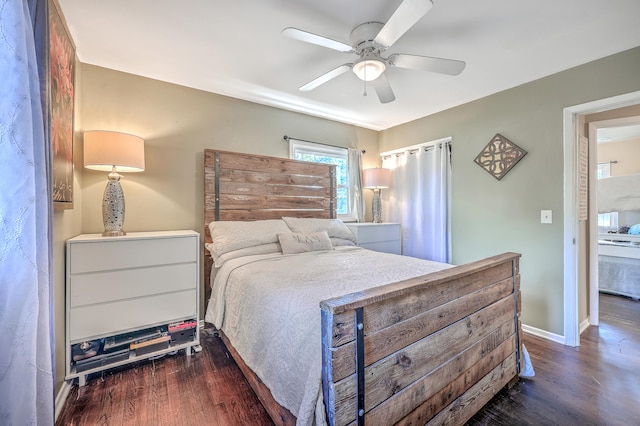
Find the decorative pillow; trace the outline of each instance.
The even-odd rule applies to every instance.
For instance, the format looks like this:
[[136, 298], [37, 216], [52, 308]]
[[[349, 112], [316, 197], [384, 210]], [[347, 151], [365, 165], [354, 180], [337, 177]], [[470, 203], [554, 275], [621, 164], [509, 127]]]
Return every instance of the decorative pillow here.
[[320, 231], [322, 232], [306, 233], [295, 233], [289, 232], [277, 234], [282, 248], [283, 254], [293, 254], [316, 251], [325, 251], [332, 250], [331, 242], [326, 231]]
[[241, 249], [228, 252], [223, 254], [218, 257], [214, 258], [214, 264], [216, 268], [221, 267], [227, 261], [241, 257], [248, 256], [264, 254], [277, 253], [282, 253], [281, 245], [278, 243], [270, 243]]
[[330, 238], [340, 238], [352, 241], [355, 245], [357, 242], [355, 237], [349, 228], [339, 219], [298, 218], [288, 217], [283, 217], [284, 222], [288, 225], [292, 232], [303, 233], [308, 233], [326, 231]]
[[636, 224], [632, 226], [631, 226], [628, 231], [628, 234], [635, 235], [640, 235], [640, 224]]
[[289, 228], [283, 220], [276, 219], [274, 220], [244, 221], [212, 221], [209, 225], [210, 233], [213, 241], [209, 248], [214, 259], [226, 253], [233, 251], [256, 246], [278, 242], [278, 234], [284, 232], [288, 232]]

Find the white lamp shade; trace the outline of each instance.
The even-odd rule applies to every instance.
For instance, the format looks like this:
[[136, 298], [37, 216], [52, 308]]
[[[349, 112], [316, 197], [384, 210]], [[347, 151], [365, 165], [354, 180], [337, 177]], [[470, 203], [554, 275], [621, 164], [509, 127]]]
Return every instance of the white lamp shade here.
[[386, 66], [382, 61], [375, 59], [368, 59], [364, 59], [359, 61], [354, 64], [352, 70], [361, 80], [366, 81], [372, 81], [377, 79], [385, 70]]
[[110, 172], [115, 165], [118, 172], [139, 172], [144, 171], [145, 166], [144, 149], [144, 139], [133, 135], [123, 133], [108, 131], [88, 131], [84, 133], [84, 166], [89, 169]]
[[363, 184], [364, 188], [371, 189], [380, 189], [389, 188], [391, 183], [391, 174], [389, 169], [379, 168], [364, 169]]

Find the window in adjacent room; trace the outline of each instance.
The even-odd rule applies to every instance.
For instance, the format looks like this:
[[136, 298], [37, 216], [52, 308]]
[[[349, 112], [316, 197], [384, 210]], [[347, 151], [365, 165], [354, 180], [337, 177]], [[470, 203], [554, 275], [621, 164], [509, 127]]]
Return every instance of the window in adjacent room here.
[[[618, 212], [612, 212], [610, 213], [606, 213], [598, 214], [598, 227], [604, 227], [612, 228], [618, 226]], [[611, 164], [608, 162], [604, 162], [602, 163], [598, 163], [597, 168], [597, 179], [605, 178], [610, 176], [610, 168]]]
[[352, 214], [349, 206], [348, 155], [348, 149], [309, 142], [299, 141], [291, 139], [290, 142], [290, 158], [297, 160], [321, 163], [326, 164], [331, 164], [336, 166], [337, 197], [336, 208], [338, 217], [344, 220], [352, 219]]

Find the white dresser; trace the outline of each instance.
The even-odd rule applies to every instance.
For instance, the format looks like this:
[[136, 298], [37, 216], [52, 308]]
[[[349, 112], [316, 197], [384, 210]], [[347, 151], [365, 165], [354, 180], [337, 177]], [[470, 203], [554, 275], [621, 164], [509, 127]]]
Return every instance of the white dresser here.
[[357, 241], [358, 246], [372, 250], [396, 254], [401, 254], [401, 228], [399, 223], [376, 223], [363, 222], [359, 223], [345, 223], [355, 236]]
[[[199, 325], [190, 329], [186, 339], [176, 331], [177, 327], [199, 322], [199, 233], [190, 231], [133, 232], [121, 237], [103, 237], [99, 234], [78, 235], [66, 242], [66, 380], [78, 377], [82, 386], [88, 374], [142, 359], [156, 356], [184, 348], [189, 356], [193, 347], [199, 344]], [[137, 336], [140, 331], [151, 329], [161, 332], [161, 337], [156, 340], [149, 338], [147, 342], [161, 341], [153, 346], [148, 344], [146, 351], [139, 349], [100, 361], [79, 363], [73, 361], [72, 352], [80, 350], [79, 344], [86, 342], [106, 341], [115, 337], [121, 344], [124, 337]], [[169, 324], [175, 330], [173, 336], [169, 332]]]

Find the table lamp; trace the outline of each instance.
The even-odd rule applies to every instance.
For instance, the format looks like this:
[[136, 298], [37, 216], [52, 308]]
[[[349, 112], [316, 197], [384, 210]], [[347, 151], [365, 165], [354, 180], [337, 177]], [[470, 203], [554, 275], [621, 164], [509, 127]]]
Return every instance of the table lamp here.
[[144, 150], [144, 142], [142, 138], [128, 134], [110, 131], [86, 131], [84, 135], [84, 168], [101, 171], [109, 171], [108, 182], [103, 195], [102, 212], [104, 227], [103, 236], [119, 236], [127, 234], [123, 229], [125, 211], [125, 199], [120, 183], [121, 175], [117, 172], [143, 172], [145, 167]]
[[381, 189], [389, 188], [391, 179], [390, 169], [381, 168], [372, 168], [364, 170], [363, 184], [364, 188], [373, 190], [372, 212], [373, 216], [373, 223], [382, 223], [382, 210], [380, 194]]

